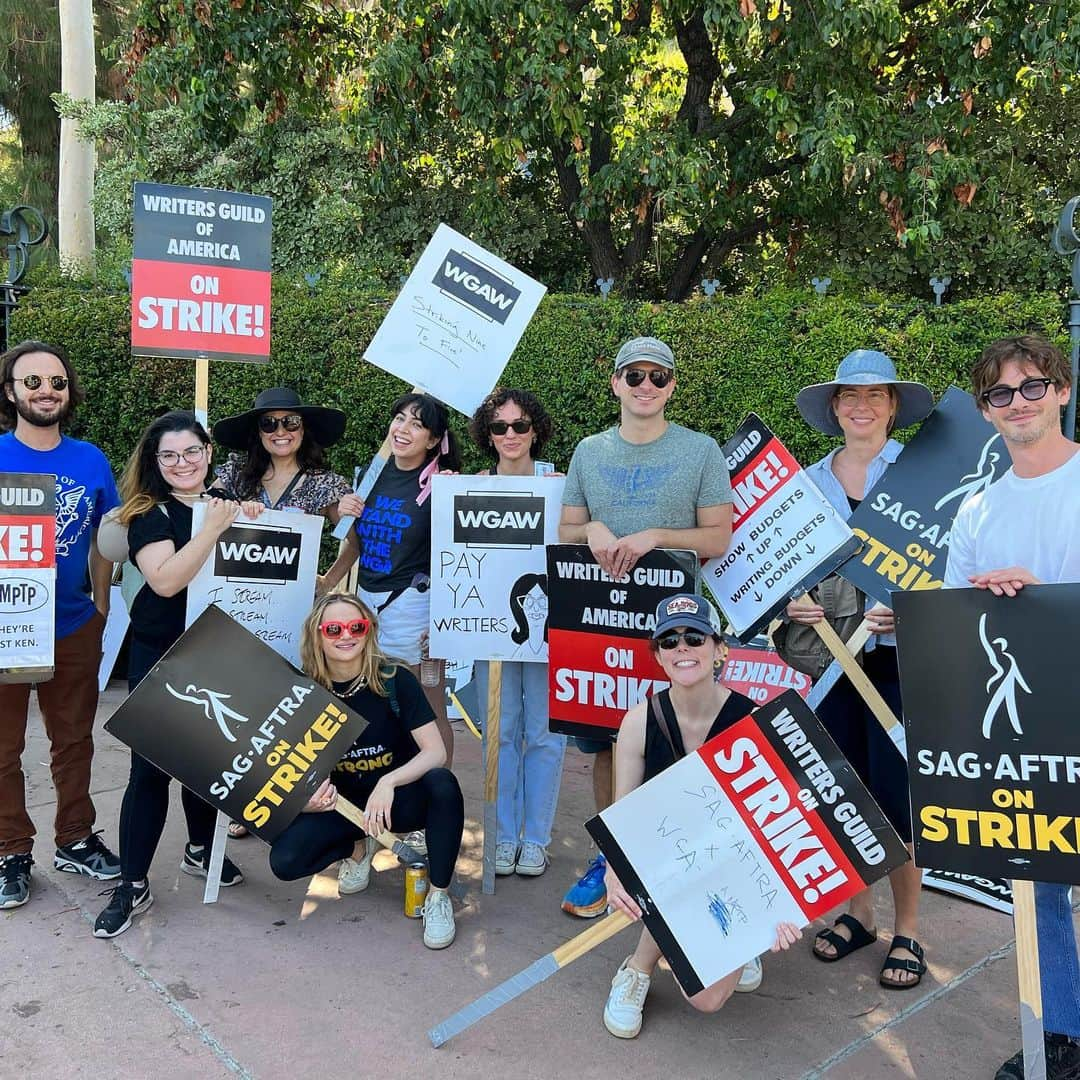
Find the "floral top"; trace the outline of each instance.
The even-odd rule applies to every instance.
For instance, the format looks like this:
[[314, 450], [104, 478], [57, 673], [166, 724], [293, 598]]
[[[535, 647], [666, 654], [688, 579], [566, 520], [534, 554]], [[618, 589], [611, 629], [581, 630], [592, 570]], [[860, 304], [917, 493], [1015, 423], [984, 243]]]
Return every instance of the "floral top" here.
[[[334, 505], [345, 495], [352, 491], [352, 487], [344, 477], [325, 469], [320, 469], [306, 473], [284, 497], [282, 503], [272, 506], [265, 490], [261, 487], [254, 497], [269, 509], [297, 511], [314, 515], [321, 515], [325, 508]], [[217, 481], [228, 493], [238, 498], [248, 498], [235, 489], [243, 463], [243, 457], [231, 454], [229, 460], [216, 470]]]

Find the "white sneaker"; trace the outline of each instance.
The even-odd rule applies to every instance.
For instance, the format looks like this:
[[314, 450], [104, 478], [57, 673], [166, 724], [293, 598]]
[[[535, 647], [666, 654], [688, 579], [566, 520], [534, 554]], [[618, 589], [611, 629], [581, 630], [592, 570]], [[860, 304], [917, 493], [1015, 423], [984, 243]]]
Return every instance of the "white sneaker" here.
[[758, 956], [747, 962], [743, 968], [735, 988], [735, 992], [742, 993], [747, 993], [755, 991], [760, 987], [763, 977], [763, 970], [762, 961]]
[[452, 903], [446, 891], [442, 890], [431, 890], [422, 910], [422, 918], [424, 926], [423, 942], [426, 947], [436, 950], [448, 947], [453, 942], [456, 932]]
[[644, 1002], [651, 983], [651, 977], [632, 968], [628, 958], [619, 968], [612, 981], [611, 988], [603, 1014], [604, 1025], [611, 1034], [617, 1037], [627, 1039], [636, 1037], [641, 1029]]
[[417, 852], [418, 855], [427, 856], [426, 834], [425, 830], [415, 830], [402, 837], [403, 842]]
[[546, 851], [541, 845], [531, 842], [523, 842], [516, 864], [516, 874], [524, 876], [538, 876], [543, 874], [547, 867], [548, 859]]
[[507, 841], [497, 842], [495, 853], [495, 876], [506, 876], [514, 873], [517, 860], [518, 849], [515, 843]]
[[339, 891], [341, 895], [358, 893], [364, 891], [368, 887], [370, 876], [372, 857], [379, 844], [373, 837], [365, 837], [365, 856], [359, 860], [349, 857], [342, 860], [339, 865], [338, 875]]

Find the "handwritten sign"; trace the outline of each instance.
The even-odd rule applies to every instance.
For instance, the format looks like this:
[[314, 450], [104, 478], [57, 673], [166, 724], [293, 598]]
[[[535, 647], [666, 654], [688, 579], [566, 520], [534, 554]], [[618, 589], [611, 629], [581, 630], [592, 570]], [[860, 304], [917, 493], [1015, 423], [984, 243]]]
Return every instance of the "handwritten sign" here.
[[779, 921], [806, 926], [908, 859], [903, 844], [809, 708], [794, 691], [789, 691], [735, 724], [586, 823], [588, 829], [620, 879], [642, 909], [644, 921], [686, 993], [695, 994], [771, 947]]
[[547, 288], [446, 225], [440, 224], [365, 352], [366, 360], [426, 391], [469, 416], [494, 386]]
[[730, 471], [734, 502], [732, 539], [725, 555], [708, 560], [703, 569], [703, 581], [728, 619], [736, 637], [746, 642], [784, 608], [792, 596], [799, 595], [828, 575], [860, 547], [851, 530], [779, 440], [755, 414], [751, 414], [722, 448]]
[[[256, 521], [241, 517], [220, 536], [213, 551], [187, 589], [187, 621], [190, 626], [208, 605], [216, 605], [295, 666], [300, 667], [300, 631], [313, 602], [320, 539], [324, 521], [321, 517], [285, 511], [264, 511]], [[193, 512], [193, 535], [201, 530], [205, 517], [205, 507], [196, 503]]]
[[431, 655], [456, 660], [505, 660], [548, 662], [548, 612], [546, 543], [557, 543], [563, 479], [538, 477], [465, 477], [435, 476], [432, 490]]

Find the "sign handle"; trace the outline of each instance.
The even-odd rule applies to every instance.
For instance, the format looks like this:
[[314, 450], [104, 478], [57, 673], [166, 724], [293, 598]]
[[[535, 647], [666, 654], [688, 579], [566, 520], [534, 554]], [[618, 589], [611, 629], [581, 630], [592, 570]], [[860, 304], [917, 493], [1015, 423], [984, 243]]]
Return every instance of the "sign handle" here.
[[219, 894], [221, 877], [230, 820], [229, 816], [218, 811], [212, 838], [210, 859], [207, 870], [207, 876], [203, 900], [203, 904], [211, 904], [217, 901]]
[[1029, 1080], [1046, 1080], [1045, 1046], [1043, 1029], [1040, 967], [1033, 882], [1015, 880], [1012, 882], [1020, 1006], [1020, 1018], [1025, 1077]]
[[495, 851], [497, 840], [498, 767], [501, 711], [502, 662], [498, 660], [489, 661], [488, 692], [486, 706], [486, 718], [483, 730], [485, 757], [484, 800], [484, 819], [482, 892], [487, 896], [495, 893]]
[[208, 418], [209, 366], [209, 358], [201, 357], [195, 360], [195, 413], [197, 421], [205, 427], [209, 429]]
[[531, 989], [629, 925], [631, 921], [625, 913], [617, 911], [600, 920], [585, 931], [487, 992], [430, 1030], [428, 1035], [433, 1047], [437, 1048], [505, 1004]]

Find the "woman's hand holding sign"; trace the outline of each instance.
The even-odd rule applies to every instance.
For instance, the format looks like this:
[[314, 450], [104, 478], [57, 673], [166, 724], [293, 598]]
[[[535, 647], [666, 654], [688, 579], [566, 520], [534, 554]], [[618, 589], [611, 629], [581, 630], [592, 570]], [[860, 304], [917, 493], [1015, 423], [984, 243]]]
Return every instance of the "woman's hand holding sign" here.
[[304, 807], [304, 812], [314, 813], [334, 810], [337, 802], [337, 790], [328, 778], [323, 781]]
[[623, 912], [632, 920], [637, 921], [642, 917], [640, 908], [631, 896], [625, 890], [609, 863], [605, 873], [605, 883], [609, 905], [614, 909]]

